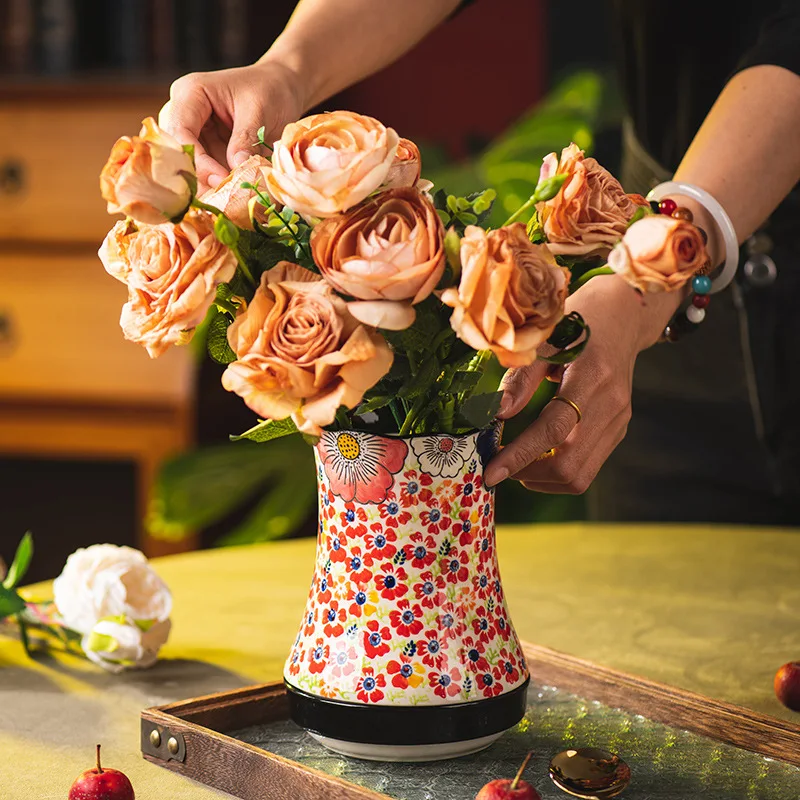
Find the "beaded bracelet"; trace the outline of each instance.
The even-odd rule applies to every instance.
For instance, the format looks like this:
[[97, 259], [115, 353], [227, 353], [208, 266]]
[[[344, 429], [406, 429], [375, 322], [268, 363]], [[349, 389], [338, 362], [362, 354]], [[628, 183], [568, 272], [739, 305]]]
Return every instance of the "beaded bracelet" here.
[[[676, 314], [664, 330], [663, 338], [673, 343], [683, 334], [693, 331], [705, 318], [711, 294], [722, 290], [731, 282], [738, 265], [738, 243], [734, 228], [729, 217], [719, 202], [707, 192], [691, 184], [672, 182], [665, 182], [654, 188], [647, 196], [655, 213], [664, 214], [693, 223], [693, 214], [688, 208], [680, 207], [666, 194], [681, 194], [695, 199], [711, 214], [721, 231], [725, 245], [726, 253], [724, 268], [713, 282], [707, 273], [712, 269], [709, 260], [692, 279], [691, 285], [692, 291], [688, 304], [683, 311]], [[697, 225], [705, 244], [708, 240], [707, 233]]]
[[[683, 311], [676, 314], [664, 330], [663, 336], [667, 341], [674, 342], [682, 335], [692, 331], [705, 319], [706, 309], [710, 302], [710, 293], [713, 283], [706, 273], [710, 270], [710, 261], [706, 261], [697, 274], [691, 280], [692, 294], [689, 299], [689, 303]], [[678, 206], [672, 198], [666, 198], [660, 201], [651, 201], [651, 207], [654, 213], [658, 213], [688, 222], [693, 224], [693, 215], [690, 209]], [[695, 226], [701, 234], [704, 244], [709, 240], [706, 232], [701, 226]]]

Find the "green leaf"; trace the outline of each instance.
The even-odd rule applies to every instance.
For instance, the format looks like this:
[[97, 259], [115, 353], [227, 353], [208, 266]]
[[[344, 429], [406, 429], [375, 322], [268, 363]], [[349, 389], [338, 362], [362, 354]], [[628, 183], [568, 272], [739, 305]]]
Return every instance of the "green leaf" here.
[[93, 652], [99, 652], [110, 653], [119, 648], [119, 644], [115, 638], [106, 634], [100, 634], [93, 631], [88, 634], [86, 645], [86, 649]]
[[478, 371], [457, 371], [447, 391], [453, 394], [458, 394], [464, 392], [468, 392], [472, 390], [477, 386], [481, 379], [482, 373]]
[[179, 539], [186, 533], [219, 522], [272, 479], [288, 472], [296, 474], [306, 471], [313, 472], [313, 454], [299, 438], [287, 438], [273, 442], [268, 448], [246, 442], [210, 447], [182, 454], [167, 461], [158, 473], [154, 488], [154, 500], [148, 518], [148, 529], [164, 538]]
[[262, 420], [257, 425], [245, 432], [239, 435], [232, 435], [229, 437], [231, 441], [239, 441], [245, 439], [260, 443], [270, 441], [274, 439], [293, 434], [299, 432], [294, 422], [290, 417], [282, 420]]
[[24, 610], [26, 606], [25, 602], [15, 590], [0, 585], [0, 619], [16, 614]]
[[429, 391], [432, 385], [437, 379], [441, 372], [441, 366], [438, 360], [435, 356], [429, 356], [422, 364], [417, 374], [401, 387], [397, 393], [398, 397], [408, 399], [412, 399]]
[[316, 507], [317, 493], [316, 482], [313, 468], [310, 464], [306, 469], [285, 471], [280, 481], [271, 488], [248, 518], [238, 527], [218, 540], [217, 544], [223, 546], [248, 544], [269, 541], [282, 538], [294, 532], [314, 511]]
[[554, 347], [561, 350], [578, 341], [588, 328], [588, 326], [583, 317], [577, 312], [573, 312], [563, 317], [555, 327], [547, 342]]
[[182, 147], [183, 151], [189, 155], [192, 160], [193, 165], [194, 164], [195, 156], [195, 146], [191, 144], [183, 144]]
[[249, 231], [241, 231], [239, 237], [239, 254], [250, 269], [257, 281], [262, 273], [270, 269], [281, 261], [295, 261], [294, 251], [289, 247], [262, 234]]
[[445, 235], [444, 244], [447, 262], [451, 269], [453, 279], [455, 279], [461, 274], [461, 261], [460, 254], [461, 238], [454, 228], [450, 228]]
[[257, 131], [257, 140], [260, 145], [265, 145], [266, 143], [264, 138], [265, 132], [265, 126], [261, 126]]
[[499, 411], [503, 393], [501, 392], [472, 395], [462, 405], [460, 409], [461, 416], [471, 425], [475, 428], [481, 429], [487, 426], [495, 417]]
[[227, 314], [219, 313], [210, 321], [207, 332], [207, 346], [210, 357], [215, 361], [220, 364], [226, 365], [236, 360], [236, 354], [230, 346], [227, 337], [227, 329], [233, 321]]
[[638, 205], [628, 224], [628, 227], [648, 215], [653, 214], [649, 206]]
[[551, 356], [539, 356], [540, 359], [550, 364], [561, 365], [567, 364], [573, 362], [583, 351], [588, 341], [588, 333], [589, 329], [587, 327], [587, 336], [585, 340], [571, 348], [560, 352]]
[[401, 353], [416, 352], [427, 352], [432, 342], [436, 337], [441, 329], [439, 316], [440, 304], [436, 298], [430, 297], [421, 303], [415, 306], [416, 312], [416, 318], [414, 324], [406, 330], [397, 332], [391, 331], [382, 331], [383, 335], [396, 351]]
[[360, 416], [364, 414], [378, 410], [390, 404], [393, 399], [393, 395], [377, 395], [360, 404], [353, 412], [355, 416]]
[[217, 239], [224, 245], [230, 248], [236, 248], [240, 237], [240, 229], [230, 220], [222, 214], [216, 217], [214, 225], [214, 232]]
[[3, 583], [3, 587], [7, 589], [13, 589], [17, 587], [29, 568], [34, 551], [32, 533], [26, 532], [19, 544], [12, 562]]
[[538, 183], [534, 192], [534, 198], [536, 203], [549, 200], [556, 196], [561, 189], [568, 176], [566, 173], [560, 173], [552, 176]]

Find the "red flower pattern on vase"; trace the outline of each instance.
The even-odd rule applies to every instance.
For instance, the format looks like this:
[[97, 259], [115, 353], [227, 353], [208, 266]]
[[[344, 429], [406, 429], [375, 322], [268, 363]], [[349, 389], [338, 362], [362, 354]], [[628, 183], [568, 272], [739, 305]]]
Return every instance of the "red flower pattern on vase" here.
[[286, 666], [286, 682], [306, 692], [347, 702], [399, 705], [457, 703], [482, 700], [516, 689], [529, 677], [519, 645], [508, 618], [498, 572], [494, 542], [494, 491], [483, 486], [483, 456], [476, 446], [477, 434], [454, 436], [381, 437], [360, 432], [324, 433], [317, 447], [317, 474], [320, 487], [320, 523], [316, 573], [300, 632]]

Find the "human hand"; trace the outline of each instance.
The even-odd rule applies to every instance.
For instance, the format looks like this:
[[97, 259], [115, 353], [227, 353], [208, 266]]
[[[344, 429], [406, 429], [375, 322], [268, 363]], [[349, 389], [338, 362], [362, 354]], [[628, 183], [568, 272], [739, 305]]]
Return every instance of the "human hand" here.
[[170, 88], [170, 99], [159, 113], [159, 124], [182, 143], [194, 145], [199, 194], [217, 186], [234, 167], [259, 150], [257, 132], [260, 127], [265, 126], [264, 138], [267, 143], [276, 140], [286, 124], [299, 118], [305, 109], [297, 75], [289, 68], [274, 60], [263, 60], [250, 66], [203, 73], [190, 73], [176, 80]]
[[[655, 295], [642, 299], [617, 276], [603, 276], [592, 279], [567, 300], [566, 312], [578, 311], [589, 324], [591, 335], [584, 351], [574, 362], [554, 373], [552, 365], [540, 360], [530, 366], [508, 371], [503, 381], [504, 397], [499, 418], [508, 419], [523, 410], [543, 379], [549, 376], [560, 381], [559, 394], [575, 403], [583, 413], [579, 424], [576, 410], [565, 402], [549, 402], [537, 420], [496, 456], [488, 466], [485, 477], [487, 484], [494, 485], [509, 477], [520, 480], [526, 488], [539, 492], [581, 494], [587, 489], [603, 464], [625, 435], [631, 414], [631, 394], [633, 370], [638, 352], [655, 343], [679, 302], [678, 293]], [[556, 448], [555, 456], [537, 461], [539, 457], [552, 448]]]

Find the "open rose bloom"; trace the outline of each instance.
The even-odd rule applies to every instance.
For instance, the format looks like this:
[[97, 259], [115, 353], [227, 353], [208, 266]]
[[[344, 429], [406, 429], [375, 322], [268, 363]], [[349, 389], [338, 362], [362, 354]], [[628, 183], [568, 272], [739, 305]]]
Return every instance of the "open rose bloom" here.
[[[708, 261], [698, 230], [685, 221], [654, 217], [644, 198], [627, 194], [609, 172], [573, 144], [544, 158], [537, 193], [506, 222], [490, 208], [494, 191], [457, 198], [431, 190], [418, 146], [371, 117], [340, 111], [309, 116], [286, 126], [268, 159], [255, 153], [213, 190], [196, 199], [192, 153], [147, 119], [139, 136], [118, 140], [100, 179], [109, 212], [126, 214], [109, 233], [99, 253], [106, 271], [129, 288], [120, 321], [125, 337], [144, 346], [153, 357], [187, 341], [205, 321], [211, 357], [226, 365], [222, 386], [240, 396], [259, 419], [245, 436], [261, 441], [298, 431], [316, 440], [331, 431], [364, 430], [382, 434], [460, 434], [489, 426], [499, 406], [499, 392], [475, 395], [479, 374], [493, 357], [505, 368], [518, 368], [555, 355], [559, 364], [578, 356], [589, 333], [580, 317], [565, 318], [565, 303], [575, 278], [605, 263], [639, 292], [678, 289]], [[151, 645], [106, 613], [94, 620], [104, 631], [114, 629], [127, 653], [145, 653]]]

